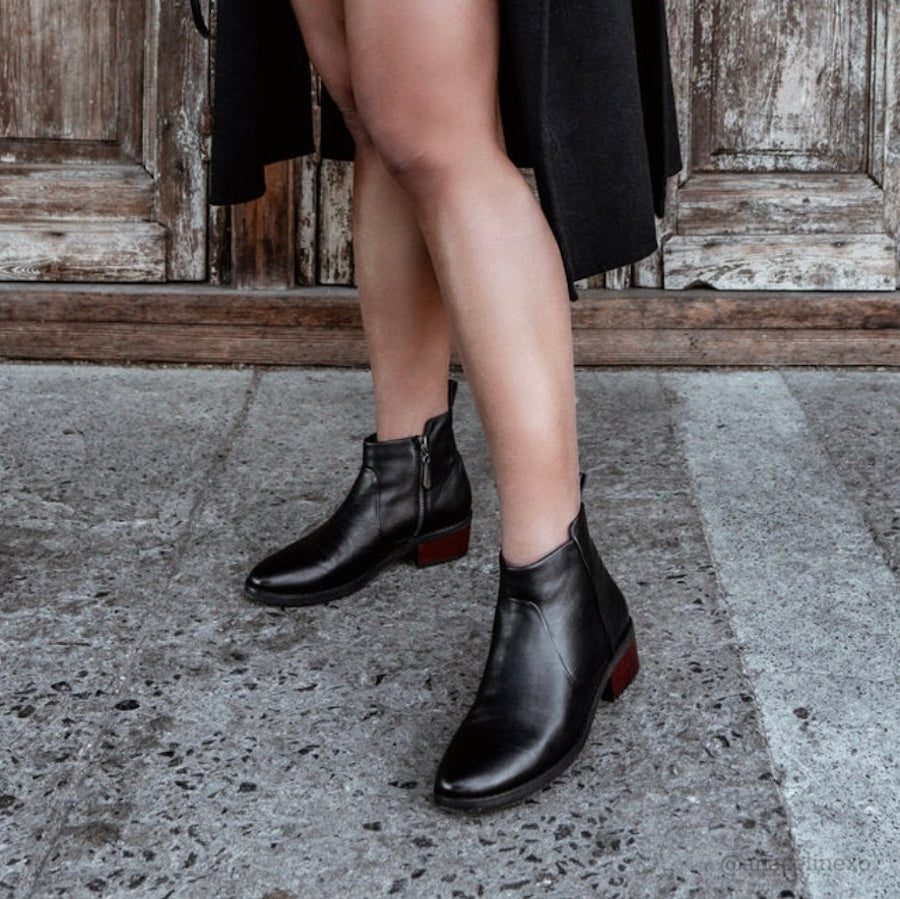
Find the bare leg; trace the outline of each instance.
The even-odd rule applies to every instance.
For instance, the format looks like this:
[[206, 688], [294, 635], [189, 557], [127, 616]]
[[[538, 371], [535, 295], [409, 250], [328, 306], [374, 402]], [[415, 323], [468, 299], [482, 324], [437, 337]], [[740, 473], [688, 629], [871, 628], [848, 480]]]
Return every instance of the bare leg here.
[[447, 387], [451, 342], [450, 328], [431, 260], [408, 198], [388, 171], [371, 144], [357, 148], [355, 160], [353, 226], [356, 274], [365, 333], [368, 345], [375, 395], [378, 440], [419, 434], [426, 419], [447, 410]]
[[421, 433], [425, 420], [447, 410], [447, 385], [451, 340], [450, 330], [431, 260], [408, 195], [387, 170], [355, 113], [347, 53], [342, 0], [294, 0], [294, 6], [310, 57], [342, 111], [355, 140], [353, 234], [356, 277], [374, 387], [377, 439], [384, 440]]
[[541, 211], [524, 180], [498, 144], [496, 90], [499, 30], [497, 0], [393, 0], [390, 4], [361, 0], [344, 0], [350, 67], [357, 113], [390, 172], [406, 190], [427, 245], [491, 450], [501, 509], [501, 550], [508, 564], [528, 564], [564, 542], [580, 503], [570, 307], [559, 249]]

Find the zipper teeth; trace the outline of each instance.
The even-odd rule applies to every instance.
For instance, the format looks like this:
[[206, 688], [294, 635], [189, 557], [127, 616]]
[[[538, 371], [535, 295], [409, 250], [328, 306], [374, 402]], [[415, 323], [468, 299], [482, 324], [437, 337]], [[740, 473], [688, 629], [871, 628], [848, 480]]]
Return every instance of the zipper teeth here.
[[429, 442], [426, 434], [422, 436], [423, 473], [423, 486], [426, 491], [430, 489], [431, 485], [431, 459]]
[[420, 533], [424, 525], [425, 519], [425, 505], [426, 499], [425, 486], [427, 466], [429, 465], [429, 455], [427, 434], [424, 434], [418, 437], [419, 453], [418, 505], [418, 521], [416, 530], [416, 534]]

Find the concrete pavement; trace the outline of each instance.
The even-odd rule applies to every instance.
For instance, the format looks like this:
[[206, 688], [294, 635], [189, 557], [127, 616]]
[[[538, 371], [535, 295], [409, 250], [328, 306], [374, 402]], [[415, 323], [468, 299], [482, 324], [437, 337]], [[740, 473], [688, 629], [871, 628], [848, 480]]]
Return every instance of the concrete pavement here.
[[580, 370], [577, 375], [580, 449], [592, 535], [633, 608], [642, 670], [620, 700], [599, 710], [585, 753], [554, 785], [518, 807], [478, 817], [448, 816], [429, 800], [434, 767], [473, 695], [484, 660], [496, 593], [498, 517], [487, 449], [464, 377], [455, 411], [457, 437], [473, 482], [475, 511], [471, 552], [458, 562], [426, 569], [395, 565], [357, 595], [327, 605], [286, 611], [250, 605], [241, 596], [242, 577], [253, 560], [293, 538], [338, 503], [358, 471], [362, 438], [373, 429], [369, 374], [359, 370], [279, 370], [8, 364], [0, 366], [0, 604], [0, 896], [250, 897], [257, 899], [408, 897], [893, 897], [900, 877], [897, 682], [900, 622], [900, 371], [752, 371]]

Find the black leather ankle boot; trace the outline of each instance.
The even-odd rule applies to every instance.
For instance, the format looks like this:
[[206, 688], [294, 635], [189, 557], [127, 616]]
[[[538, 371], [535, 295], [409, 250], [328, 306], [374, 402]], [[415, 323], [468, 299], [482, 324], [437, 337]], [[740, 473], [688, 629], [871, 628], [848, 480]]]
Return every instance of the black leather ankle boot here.
[[500, 555], [500, 587], [488, 660], [474, 703], [450, 743], [438, 767], [434, 789], [436, 804], [449, 809], [475, 811], [502, 807], [521, 800], [556, 777], [575, 760], [586, 741], [599, 699], [614, 700], [638, 673], [638, 659], [632, 621], [623, 596], [604, 567], [589, 534], [583, 503], [577, 516], [569, 526], [570, 540], [534, 563], [518, 567], [507, 566]]
[[454, 379], [448, 382], [448, 411], [427, 420], [421, 435], [377, 442], [375, 432], [364, 439], [362, 466], [348, 495], [332, 515], [295, 542], [259, 562], [246, 578], [245, 593], [253, 600], [272, 605], [293, 606], [319, 603], [348, 595], [367, 583], [389, 564], [409, 555], [420, 566], [451, 560], [467, 553], [471, 515], [471, 489], [461, 456], [457, 449], [452, 427], [452, 409], [458, 385]]

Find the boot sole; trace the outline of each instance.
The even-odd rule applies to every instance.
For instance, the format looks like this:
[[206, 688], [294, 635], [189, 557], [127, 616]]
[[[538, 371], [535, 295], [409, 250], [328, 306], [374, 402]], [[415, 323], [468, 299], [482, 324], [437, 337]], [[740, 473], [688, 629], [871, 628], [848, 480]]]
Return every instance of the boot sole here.
[[391, 564], [409, 558], [420, 568], [457, 559], [468, 553], [471, 519], [471, 514], [465, 521], [426, 535], [421, 535], [408, 541], [349, 583], [325, 590], [308, 593], [292, 594], [263, 590], [245, 583], [243, 592], [247, 598], [254, 602], [271, 606], [292, 607], [319, 604], [350, 595], [369, 583]]
[[633, 624], [630, 619], [628, 628], [624, 637], [598, 685], [586, 725], [573, 745], [560, 760], [537, 776], [528, 781], [508, 790], [495, 794], [477, 797], [449, 797], [435, 793], [435, 803], [444, 810], [455, 812], [477, 812], [495, 810], [516, 804], [552, 781], [570, 766], [578, 757], [587, 741], [600, 700], [613, 702], [633, 680], [639, 669], [639, 662]]

